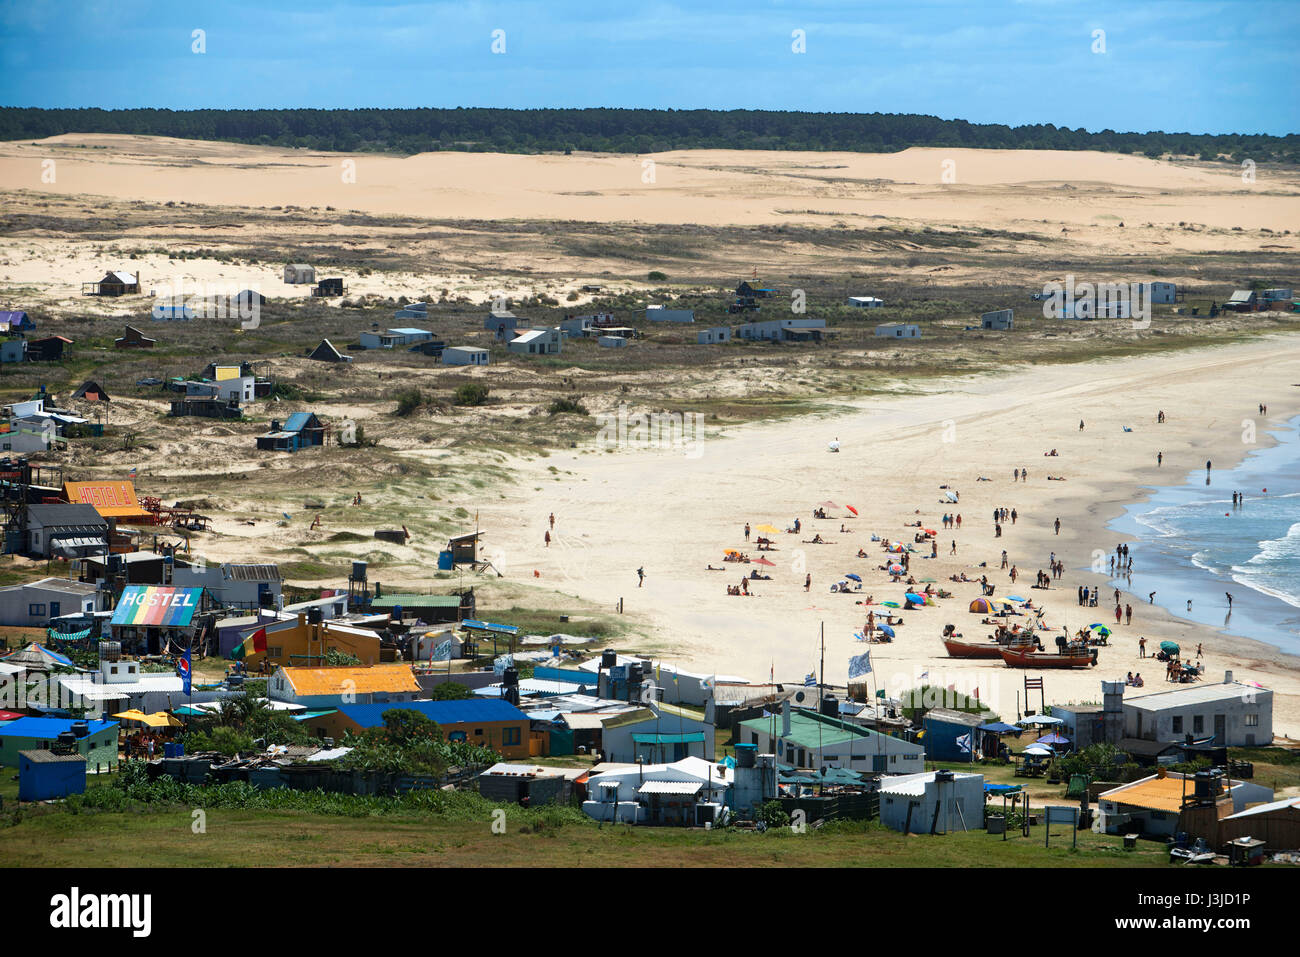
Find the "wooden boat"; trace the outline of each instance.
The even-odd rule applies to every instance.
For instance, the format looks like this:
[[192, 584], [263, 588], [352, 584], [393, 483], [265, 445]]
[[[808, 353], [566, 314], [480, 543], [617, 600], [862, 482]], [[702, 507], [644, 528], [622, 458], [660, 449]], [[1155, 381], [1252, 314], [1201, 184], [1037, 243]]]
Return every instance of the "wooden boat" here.
[[1097, 651], [1078, 651], [1065, 654], [1049, 654], [1010, 648], [1000, 648], [999, 652], [1005, 664], [1010, 667], [1065, 668], [1077, 668], [1095, 666], [1097, 662]]
[[970, 642], [949, 638], [942, 639], [949, 656], [955, 658], [995, 659], [1000, 657], [1003, 650], [1009, 648], [1017, 650], [1031, 651], [1036, 648], [1036, 643], [1032, 638], [1008, 645], [990, 641], [984, 642]]

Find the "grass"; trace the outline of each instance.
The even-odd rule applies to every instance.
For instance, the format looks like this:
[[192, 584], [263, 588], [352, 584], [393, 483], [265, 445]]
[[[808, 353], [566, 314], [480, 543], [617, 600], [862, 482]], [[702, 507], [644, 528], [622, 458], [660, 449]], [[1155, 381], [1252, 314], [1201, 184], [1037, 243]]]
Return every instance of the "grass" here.
[[525, 824], [508, 826], [506, 834], [493, 834], [490, 821], [441, 823], [417, 817], [348, 818], [279, 811], [207, 811], [205, 834], [193, 834], [191, 808], [136, 813], [70, 814], [51, 809], [0, 830], [0, 848], [11, 867], [78, 867], [90, 858], [105, 866], [158, 867], [215, 866], [389, 866], [620, 867], [766, 867], [971, 867], [1063, 867], [1164, 866], [1168, 861], [1163, 846], [1144, 842], [1133, 852], [1122, 851], [1119, 837], [1080, 832], [1078, 850], [1070, 850], [1066, 833], [1057, 847], [1043, 848], [1043, 827], [1031, 828], [1030, 836], [995, 837], [982, 832], [905, 837], [875, 824], [836, 824], [800, 835], [784, 830], [763, 833], [584, 825], [538, 828]]

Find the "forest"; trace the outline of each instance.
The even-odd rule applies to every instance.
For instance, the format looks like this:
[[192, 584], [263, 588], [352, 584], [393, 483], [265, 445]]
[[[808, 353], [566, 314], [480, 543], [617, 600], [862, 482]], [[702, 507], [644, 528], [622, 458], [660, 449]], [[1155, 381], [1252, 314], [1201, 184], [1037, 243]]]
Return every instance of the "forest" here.
[[1300, 133], [1286, 135], [1092, 131], [1055, 126], [980, 124], [916, 114], [783, 112], [751, 110], [535, 109], [524, 110], [485, 108], [425, 109], [121, 110], [0, 107], [0, 140], [28, 140], [69, 133], [136, 134], [335, 151], [409, 154], [444, 150], [525, 153], [580, 151], [642, 154], [678, 149], [722, 149], [873, 152], [896, 152], [910, 147], [1093, 150], [1145, 155], [1154, 158], [1171, 155], [1209, 160], [1300, 163]]

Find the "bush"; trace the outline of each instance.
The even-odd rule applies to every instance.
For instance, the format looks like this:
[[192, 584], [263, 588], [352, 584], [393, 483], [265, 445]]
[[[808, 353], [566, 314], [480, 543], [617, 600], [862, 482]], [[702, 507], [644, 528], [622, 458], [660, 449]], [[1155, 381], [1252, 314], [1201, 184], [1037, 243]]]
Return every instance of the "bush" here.
[[580, 398], [559, 398], [551, 403], [548, 411], [550, 415], [566, 414], [589, 415], [587, 408], [581, 402]]
[[458, 387], [455, 391], [452, 404], [459, 406], [480, 406], [486, 403], [490, 393], [488, 386], [477, 383], [467, 383]]
[[454, 682], [445, 682], [436, 686], [431, 693], [431, 700], [466, 700], [473, 697], [472, 691], [467, 686]]
[[409, 416], [421, 408], [424, 403], [424, 398], [419, 389], [407, 389], [399, 391], [396, 395], [397, 405], [394, 414], [403, 417]]
[[232, 727], [218, 726], [207, 730], [194, 730], [183, 735], [181, 739], [187, 753], [195, 753], [201, 751], [215, 751], [229, 757], [242, 753], [246, 754], [256, 750], [252, 736]]
[[781, 802], [777, 800], [771, 800], [761, 805], [758, 809], [755, 816], [756, 820], [764, 822], [769, 828], [778, 828], [788, 826], [791, 820], [790, 816], [785, 810]]

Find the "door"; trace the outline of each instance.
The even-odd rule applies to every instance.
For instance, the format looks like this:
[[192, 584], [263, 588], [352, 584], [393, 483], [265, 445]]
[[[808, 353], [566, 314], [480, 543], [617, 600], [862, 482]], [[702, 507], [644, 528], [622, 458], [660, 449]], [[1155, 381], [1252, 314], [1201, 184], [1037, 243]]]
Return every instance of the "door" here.
[[885, 773], [888, 769], [888, 755], [878, 754], [873, 756], [873, 764], [872, 768], [874, 772]]
[[1226, 716], [1222, 713], [1214, 715], [1214, 731], [1215, 737], [1214, 744], [1221, 746], [1226, 745]]
[[58, 618], [61, 612], [61, 603], [52, 601], [49, 603], [50, 617], [53, 618]]

